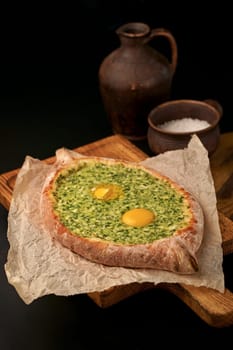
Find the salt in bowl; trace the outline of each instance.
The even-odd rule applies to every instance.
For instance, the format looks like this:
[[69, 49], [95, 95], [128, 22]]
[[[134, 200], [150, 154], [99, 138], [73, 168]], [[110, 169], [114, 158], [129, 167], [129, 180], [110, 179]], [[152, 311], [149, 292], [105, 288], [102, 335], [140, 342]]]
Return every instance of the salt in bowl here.
[[196, 100], [183, 99], [181, 100], [171, 100], [161, 104], [154, 108], [148, 115], [148, 131], [147, 136], [148, 144], [152, 152], [156, 154], [163, 153], [166, 151], [186, 148], [193, 134], [196, 134], [208, 152], [209, 156], [214, 152], [218, 144], [220, 135], [219, 122], [223, 112], [222, 107], [218, 101], [210, 99], [202, 101]]

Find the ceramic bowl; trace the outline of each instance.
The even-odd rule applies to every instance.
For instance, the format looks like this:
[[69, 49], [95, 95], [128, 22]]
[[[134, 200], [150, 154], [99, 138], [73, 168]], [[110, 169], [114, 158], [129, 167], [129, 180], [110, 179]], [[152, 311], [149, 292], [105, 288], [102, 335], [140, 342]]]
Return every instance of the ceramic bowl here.
[[[222, 107], [218, 101], [210, 99], [201, 101], [195, 100], [184, 99], [180, 100], [171, 100], [161, 104], [154, 108], [148, 115], [148, 131], [147, 136], [148, 144], [152, 152], [155, 154], [163, 153], [170, 150], [181, 149], [185, 148], [188, 144], [193, 134], [196, 134], [207, 150], [209, 155], [210, 156], [215, 150], [218, 144], [220, 135], [219, 122], [223, 112]], [[187, 125], [180, 129], [179, 130], [175, 129], [174, 121], [183, 119], [177, 123], [184, 125], [187, 121], [187, 117], [190, 124], [190, 117], [199, 123], [205, 120], [208, 124], [199, 130], [190, 129], [190, 125], [188, 132]], [[166, 121], [171, 124], [171, 120], [173, 124], [172, 130], [165, 129], [163, 125]]]

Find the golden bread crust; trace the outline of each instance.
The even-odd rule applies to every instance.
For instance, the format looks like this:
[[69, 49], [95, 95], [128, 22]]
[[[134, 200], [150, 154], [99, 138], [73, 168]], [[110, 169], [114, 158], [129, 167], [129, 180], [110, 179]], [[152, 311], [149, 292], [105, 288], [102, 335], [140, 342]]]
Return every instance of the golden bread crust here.
[[[110, 266], [114, 266], [134, 268], [144, 268], [164, 270], [170, 271], [181, 274], [191, 274], [198, 271], [198, 263], [196, 254], [202, 242], [204, 229], [204, 218], [202, 209], [196, 198], [182, 187], [164, 175], [150, 168], [147, 168], [137, 163], [133, 163], [122, 160], [117, 160], [99, 157], [89, 157], [75, 160], [68, 164], [59, 167], [46, 186], [42, 195], [42, 213], [44, 220], [46, 226], [51, 233], [53, 237], [70, 250], [91, 261]], [[139, 168], [151, 174], [155, 177], [169, 181], [176, 189], [180, 193], [188, 200], [192, 217], [188, 226], [176, 232], [172, 236], [156, 240], [151, 243], [141, 244], [118, 244], [100, 239], [81, 237], [71, 231], [63, 225], [54, 209], [54, 199], [52, 195], [55, 182], [61, 171], [67, 170], [79, 162], [80, 160], [95, 163], [102, 162], [109, 165], [122, 164], [127, 167], [132, 167]]]

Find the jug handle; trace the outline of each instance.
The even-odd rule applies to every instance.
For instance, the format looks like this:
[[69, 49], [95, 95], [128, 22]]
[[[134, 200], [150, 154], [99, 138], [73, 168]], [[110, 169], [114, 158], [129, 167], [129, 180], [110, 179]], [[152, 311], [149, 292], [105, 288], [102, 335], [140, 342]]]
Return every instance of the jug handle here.
[[170, 44], [171, 50], [171, 62], [170, 67], [171, 65], [172, 74], [174, 74], [176, 69], [177, 64], [178, 54], [177, 44], [175, 39], [171, 32], [169, 30], [162, 28], [155, 28], [157, 29], [152, 29], [149, 35], [146, 39], [145, 41], [146, 43], [150, 41], [153, 38], [157, 36], [162, 36], [167, 38]]

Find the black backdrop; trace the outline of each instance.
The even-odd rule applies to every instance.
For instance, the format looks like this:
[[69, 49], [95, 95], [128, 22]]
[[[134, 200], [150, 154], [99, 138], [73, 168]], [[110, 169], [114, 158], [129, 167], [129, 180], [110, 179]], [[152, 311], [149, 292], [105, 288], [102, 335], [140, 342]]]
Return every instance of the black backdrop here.
[[[221, 122], [222, 130], [229, 130], [231, 122], [230, 95], [232, 78], [231, 45], [230, 28], [231, 22], [229, 8], [218, 3], [204, 6], [204, 2], [186, 2], [182, 5], [176, 2], [138, 0], [130, 1], [112, 1], [85, 0], [76, 2], [73, 6], [63, 4], [51, 6], [39, 4], [24, 7], [17, 5], [2, 12], [1, 31], [0, 102], [0, 109], [1, 115], [5, 113], [39, 115], [48, 115], [47, 122], [57, 113], [64, 114], [71, 111], [75, 104], [89, 96], [87, 102], [101, 105], [98, 94], [98, 82], [97, 74], [99, 66], [104, 57], [120, 44], [114, 30], [122, 24], [131, 21], [140, 21], [148, 23], [152, 28], [163, 27], [170, 29], [177, 41], [178, 49], [178, 64], [173, 84], [172, 98], [195, 98], [199, 99], [212, 98], [219, 100], [224, 110], [224, 117]], [[157, 39], [152, 41], [151, 45], [163, 52], [166, 47]]]

